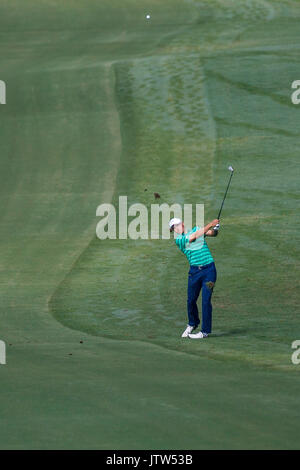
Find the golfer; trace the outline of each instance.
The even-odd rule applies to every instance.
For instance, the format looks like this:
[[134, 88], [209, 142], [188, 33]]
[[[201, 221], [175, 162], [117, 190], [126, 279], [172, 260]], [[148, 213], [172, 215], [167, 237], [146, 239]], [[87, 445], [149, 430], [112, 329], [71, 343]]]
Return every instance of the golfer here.
[[[204, 238], [208, 236], [213, 237], [217, 236], [219, 228], [219, 220], [215, 219], [203, 228], [195, 227], [189, 231], [186, 230], [183, 222], [178, 218], [172, 218], [169, 222], [170, 231], [177, 234], [175, 241], [177, 246], [186, 256], [190, 265], [188, 276], [188, 297], [187, 301], [188, 321], [187, 327], [181, 337], [200, 338], [205, 338], [211, 333], [212, 323], [212, 310], [211, 299], [217, 276], [214, 260]], [[192, 335], [192, 331], [196, 329], [200, 323], [197, 302], [202, 287], [202, 317], [201, 332]]]

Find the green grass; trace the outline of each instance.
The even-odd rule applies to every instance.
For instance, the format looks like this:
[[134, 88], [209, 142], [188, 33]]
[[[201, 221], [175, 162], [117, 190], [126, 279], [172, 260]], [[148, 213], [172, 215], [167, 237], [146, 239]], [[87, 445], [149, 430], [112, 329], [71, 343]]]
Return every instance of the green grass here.
[[[0, 429], [0, 448], [196, 449], [201, 448], [299, 448], [299, 366], [291, 364], [291, 341], [300, 338], [300, 325], [298, 317], [299, 283], [296, 206], [299, 196], [298, 107], [291, 104], [291, 83], [299, 77], [299, 1], [206, 1], [199, 3], [191, 1], [38, 2], [13, 1], [0, 4], [0, 78], [7, 83], [7, 105], [1, 107], [0, 152], [1, 156], [0, 293], [1, 299], [0, 336], [7, 344], [7, 366], [0, 366], [2, 411]], [[156, 202], [152, 193], [159, 192], [163, 203], [204, 203], [206, 220], [216, 216], [226, 183], [228, 163], [237, 168], [225, 206], [220, 236], [209, 241], [219, 273], [214, 295], [213, 335], [206, 341], [184, 341], [179, 337], [186, 323], [187, 262], [171, 240], [119, 240], [101, 241], [95, 236], [97, 206], [105, 201], [117, 204], [120, 195], [128, 195], [128, 205], [138, 201], [149, 207]], [[150, 24], [144, 20], [148, 10], [152, 17]]]

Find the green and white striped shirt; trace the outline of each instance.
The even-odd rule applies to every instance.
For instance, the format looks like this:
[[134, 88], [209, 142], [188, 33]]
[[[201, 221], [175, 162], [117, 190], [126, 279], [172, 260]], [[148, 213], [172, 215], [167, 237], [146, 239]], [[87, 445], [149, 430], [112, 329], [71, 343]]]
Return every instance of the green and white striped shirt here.
[[175, 242], [178, 247], [186, 256], [191, 266], [206, 265], [215, 262], [206, 243], [204, 236], [200, 237], [193, 242], [189, 243], [189, 236], [194, 232], [200, 229], [200, 227], [196, 226], [185, 234], [175, 236]]

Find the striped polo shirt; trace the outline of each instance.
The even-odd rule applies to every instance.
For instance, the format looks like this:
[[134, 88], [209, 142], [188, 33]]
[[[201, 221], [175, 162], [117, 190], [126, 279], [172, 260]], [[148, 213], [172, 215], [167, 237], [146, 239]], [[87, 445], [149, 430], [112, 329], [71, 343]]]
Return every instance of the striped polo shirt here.
[[200, 229], [200, 227], [196, 226], [191, 230], [186, 233], [181, 235], [176, 235], [175, 242], [178, 247], [186, 256], [191, 266], [197, 265], [206, 265], [210, 263], [215, 262], [206, 243], [204, 236], [200, 237], [193, 242], [189, 243], [189, 236], [194, 232]]

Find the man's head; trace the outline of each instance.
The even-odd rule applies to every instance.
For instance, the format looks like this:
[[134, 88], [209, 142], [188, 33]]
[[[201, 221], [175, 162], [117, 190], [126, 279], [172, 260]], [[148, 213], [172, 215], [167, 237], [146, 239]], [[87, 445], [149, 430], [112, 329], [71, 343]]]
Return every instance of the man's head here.
[[177, 218], [172, 218], [169, 222], [170, 232], [171, 232], [175, 231], [176, 233], [181, 234], [184, 232], [184, 224], [181, 219]]

